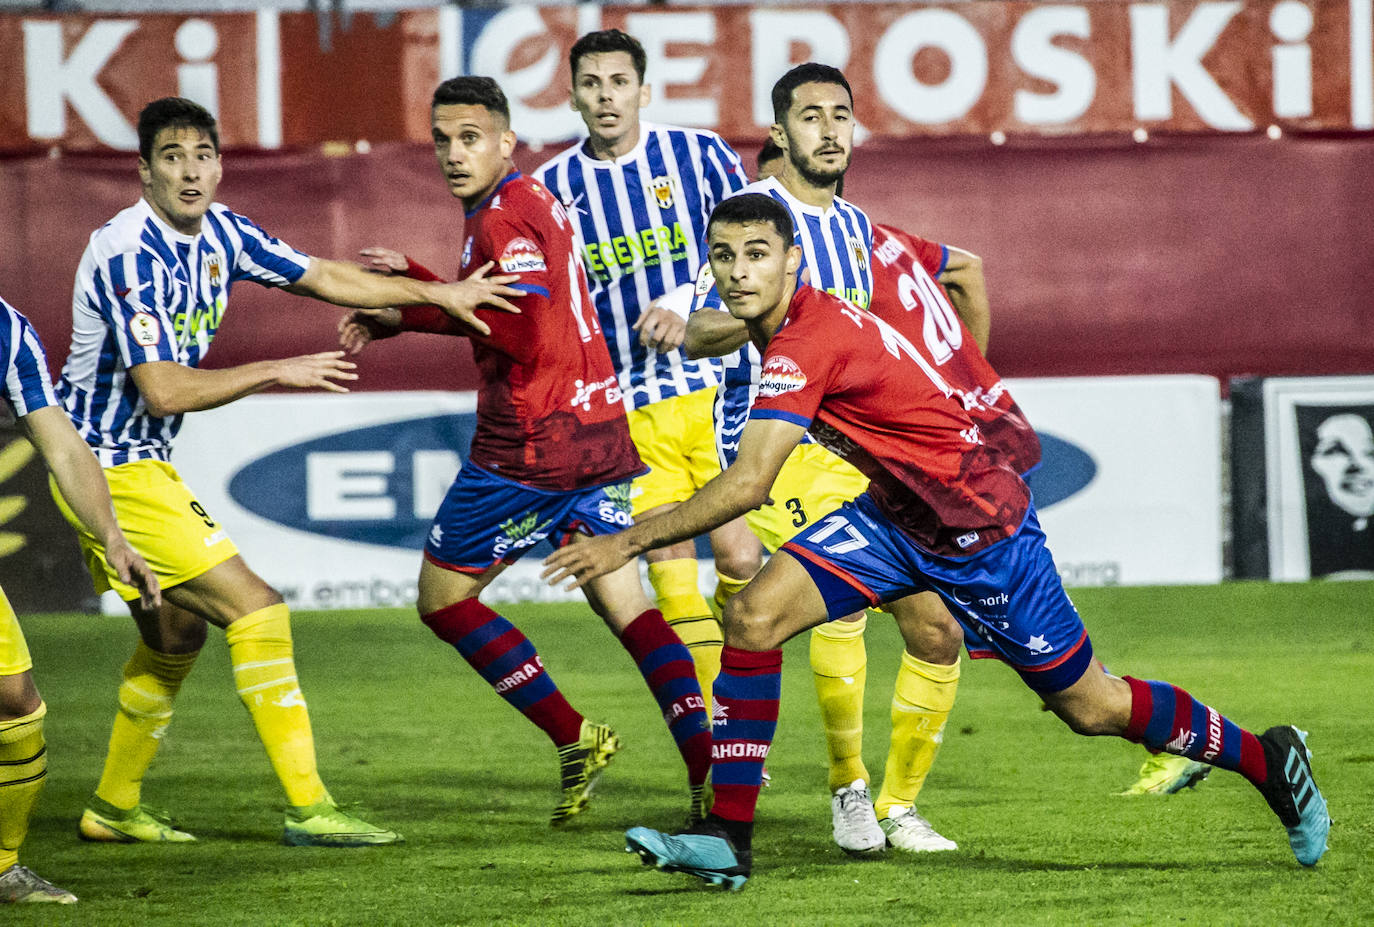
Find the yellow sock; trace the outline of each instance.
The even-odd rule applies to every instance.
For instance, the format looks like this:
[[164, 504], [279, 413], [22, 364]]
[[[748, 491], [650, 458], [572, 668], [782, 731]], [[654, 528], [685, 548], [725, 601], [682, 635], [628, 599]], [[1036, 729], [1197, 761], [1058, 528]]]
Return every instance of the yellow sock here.
[[829, 784], [832, 792], [859, 779], [871, 782], [862, 758], [863, 706], [866, 675], [866, 653], [863, 637], [866, 621], [866, 615], [857, 622], [831, 621], [813, 629], [810, 644], [810, 658], [829, 755]]
[[711, 612], [698, 587], [698, 565], [696, 559], [681, 558], [648, 564], [649, 579], [656, 593], [656, 602], [665, 620], [690, 651], [709, 716], [713, 683], [719, 672], [723, 637], [720, 622]]
[[728, 576], [716, 570], [717, 584], [713, 598], [710, 603], [711, 612], [718, 620], [722, 617], [725, 606], [732, 597], [738, 593], [750, 582], [752, 578], [740, 579]]
[[943, 738], [943, 731], [955, 700], [960, 672], [960, 662], [949, 665], [929, 664], [904, 652], [894, 689], [891, 716], [892, 729], [891, 742], [882, 785], [875, 807], [878, 820], [886, 819], [893, 808], [907, 808], [913, 805], [934, 762]]
[[29, 818], [44, 784], [47, 772], [47, 758], [43, 727], [46, 705], [41, 702], [34, 712], [20, 718], [0, 721], [0, 873], [17, 863], [18, 851], [27, 833]]
[[118, 691], [118, 710], [113, 723], [104, 767], [95, 795], [119, 809], [131, 809], [139, 804], [143, 777], [151, 764], [172, 716], [174, 699], [195, 661], [199, 651], [185, 654], [167, 654], [154, 651], [141, 641], [123, 670], [123, 680]]
[[293, 656], [288, 606], [278, 604], [248, 614], [232, 622], [225, 631], [238, 694], [250, 713], [273, 768], [282, 784], [289, 804], [298, 808], [327, 800], [328, 794], [318, 774], [313, 738], [307, 707], [299, 687]]

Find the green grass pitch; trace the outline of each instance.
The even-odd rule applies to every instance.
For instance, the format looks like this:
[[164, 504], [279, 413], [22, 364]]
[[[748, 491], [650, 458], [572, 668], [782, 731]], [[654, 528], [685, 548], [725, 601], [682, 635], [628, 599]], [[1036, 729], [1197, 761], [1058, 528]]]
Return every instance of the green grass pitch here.
[[[1238, 582], [1217, 587], [1078, 590], [1075, 595], [1100, 656], [1116, 672], [1171, 680], [1253, 730], [1288, 721], [1310, 731], [1315, 771], [1335, 818], [1329, 853], [1314, 871], [1295, 864], [1282, 830], [1257, 793], [1237, 776], [1219, 771], [1196, 790], [1167, 798], [1115, 798], [1146, 754], [1123, 741], [1074, 737], [1004, 666], [967, 660], [943, 749], [919, 807], [960, 850], [931, 856], [850, 861], [831, 842], [822, 742], [803, 636], [787, 646], [781, 721], [756, 831], [754, 877], [738, 895], [711, 890], [687, 876], [654, 873], [623, 851], [622, 831], [637, 823], [671, 830], [686, 812], [685, 775], [654, 704], [629, 659], [585, 606], [519, 606], [503, 609], [535, 642], [555, 679], [578, 709], [615, 726], [625, 742], [587, 813], [559, 832], [546, 825], [557, 795], [554, 749], [406, 610], [298, 614], [294, 620], [298, 665], [313, 717], [321, 769], [335, 796], [406, 834], [402, 847], [355, 850], [291, 849], [279, 845], [282, 797], [231, 683], [222, 636], [215, 634], [179, 698], [177, 715], [145, 785], [145, 800], [173, 811], [201, 840], [192, 846], [87, 846], [75, 838], [75, 820], [99, 773], [119, 671], [135, 640], [127, 619], [69, 615], [35, 616], [23, 621], [49, 711], [50, 776], [21, 860], [82, 898], [75, 907], [27, 906], [2, 911], [3, 925], [118, 925], [791, 924], [1186, 924], [1289, 925], [1374, 923], [1374, 583], [1276, 585]], [[876, 777], [886, 752], [889, 704], [900, 644], [889, 619], [870, 619], [866, 759]]]

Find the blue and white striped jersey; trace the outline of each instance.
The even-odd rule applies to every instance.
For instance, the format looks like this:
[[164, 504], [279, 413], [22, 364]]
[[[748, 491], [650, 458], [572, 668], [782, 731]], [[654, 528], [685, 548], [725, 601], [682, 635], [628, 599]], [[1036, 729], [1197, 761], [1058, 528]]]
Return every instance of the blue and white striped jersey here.
[[610, 162], [588, 156], [583, 143], [568, 149], [539, 168], [534, 176], [560, 199], [577, 224], [589, 287], [628, 408], [636, 408], [718, 384], [720, 365], [716, 359], [687, 361], [678, 349], [663, 355], [641, 346], [633, 326], [652, 301], [677, 288], [691, 285], [704, 259], [703, 245], [707, 221], [714, 205], [748, 183], [739, 156], [714, 132], [642, 123], [640, 141], [632, 151]]
[[200, 234], [189, 236], [176, 231], [158, 217], [142, 198], [93, 233], [78, 268], [74, 290], [72, 346], [57, 391], [76, 428], [106, 467], [142, 459], [168, 460], [183, 415], [156, 417], [149, 414], [128, 369], [143, 362], [170, 361], [197, 368], [223, 319], [232, 283], [248, 279], [265, 286], [286, 286], [298, 280], [309, 267], [309, 257], [265, 233], [255, 223], [215, 203], [202, 219]]
[[[787, 207], [795, 228], [795, 241], [803, 250], [801, 269], [809, 269], [809, 284], [864, 308], [870, 304], [873, 287], [871, 260], [873, 236], [871, 221], [861, 209], [837, 196], [826, 210], [803, 203], [786, 190], [775, 177], [751, 183], [741, 193], [766, 193]], [[717, 396], [714, 408], [717, 448], [723, 467], [735, 460], [740, 437], [757, 393], [762, 356], [750, 342], [739, 351], [724, 358], [723, 384]], [[706, 266], [694, 297], [693, 311], [703, 308], [725, 311]]]
[[35, 329], [24, 315], [0, 298], [0, 349], [4, 357], [4, 399], [16, 417], [20, 418], [40, 409], [58, 404], [48, 367], [45, 352]]

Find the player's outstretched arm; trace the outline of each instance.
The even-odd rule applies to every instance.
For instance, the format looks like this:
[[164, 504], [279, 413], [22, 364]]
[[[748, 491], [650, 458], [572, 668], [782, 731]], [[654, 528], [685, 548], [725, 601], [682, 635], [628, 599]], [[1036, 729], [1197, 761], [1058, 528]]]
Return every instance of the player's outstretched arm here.
[[491, 265], [485, 265], [462, 281], [450, 283], [417, 280], [409, 277], [370, 272], [355, 264], [312, 257], [308, 270], [295, 283], [285, 288], [290, 292], [311, 297], [342, 306], [361, 308], [380, 308], [415, 305], [436, 305], [449, 315], [470, 326], [480, 334], [489, 335], [491, 329], [474, 315], [480, 307], [515, 313], [521, 312], [510, 300], [524, 293], [507, 285], [518, 278], [508, 275], [486, 276]]
[[43, 458], [63, 497], [80, 520], [104, 544], [107, 560], [122, 581], [139, 589], [142, 608], [151, 611], [160, 607], [161, 595], [158, 580], [141, 556], [132, 549], [118, 526], [107, 484], [99, 464], [91, 450], [79, 436], [66, 414], [59, 406], [48, 406], [32, 412], [20, 419], [29, 439]]
[[936, 279], [947, 291], [952, 306], [973, 337], [980, 351], [986, 354], [990, 332], [990, 306], [984, 276], [982, 259], [976, 255], [958, 248], [946, 245], [948, 256], [945, 266]]
[[701, 308], [691, 314], [687, 322], [684, 344], [685, 354], [691, 359], [726, 356], [740, 349], [749, 339], [746, 324], [721, 309]]
[[545, 559], [542, 577], [552, 585], [570, 581], [567, 588], [578, 588], [598, 577], [612, 572], [642, 553], [692, 538], [710, 531], [769, 501], [769, 490], [788, 455], [801, 439], [804, 429], [799, 425], [778, 419], [751, 419], [744, 428], [736, 461], [686, 501], [666, 513], [643, 520], [623, 532], [588, 539], [564, 547]]
[[213, 408], [273, 386], [301, 389], [321, 389], [333, 392], [347, 392], [348, 388], [338, 381], [356, 380], [355, 364], [343, 359], [344, 351], [332, 351], [288, 358], [255, 362], [228, 368], [208, 370], [188, 367], [171, 361], [159, 361], [137, 364], [128, 370], [151, 415], [160, 417]]

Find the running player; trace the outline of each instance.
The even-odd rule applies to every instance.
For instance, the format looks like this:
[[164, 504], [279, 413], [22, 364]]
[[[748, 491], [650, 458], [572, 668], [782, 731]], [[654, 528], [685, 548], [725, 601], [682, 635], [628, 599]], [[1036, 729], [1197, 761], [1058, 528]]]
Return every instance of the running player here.
[[93, 233], [76, 274], [72, 347], [57, 392], [78, 431], [104, 467], [121, 527], [156, 572], [166, 594], [160, 608], [148, 608], [109, 561], [103, 539], [81, 525], [62, 486], [52, 487], [59, 507], [76, 529], [98, 591], [114, 588], [129, 605], [142, 639], [124, 670], [104, 771], [78, 826], [83, 839], [118, 842], [194, 840], [141, 805], [141, 784], [171, 717], [174, 699], [207, 636], [207, 622], [225, 630], [236, 684], [288, 799], [283, 838], [288, 844], [342, 846], [397, 842], [397, 835], [339, 810], [319, 777], [308, 713], [294, 669], [288, 609], [279, 595], [245, 564], [226, 532], [186, 486], [168, 460], [184, 414], [218, 406], [272, 386], [347, 391], [340, 382], [356, 378], [339, 351], [210, 370], [199, 367], [225, 315], [231, 284], [244, 279], [342, 305], [382, 306], [442, 301], [470, 315], [479, 303], [501, 299], [499, 286], [480, 279], [453, 286], [378, 277], [348, 263], [312, 258], [288, 246], [214, 200], [221, 173], [217, 126], [209, 111], [186, 99], [164, 98], [146, 105], [139, 117], [141, 199]]
[[[494, 79], [458, 76], [439, 85], [432, 98], [431, 121], [436, 154], [450, 191], [467, 209], [461, 271], [495, 265], [519, 276], [521, 314], [492, 317], [489, 334], [432, 307], [349, 314], [341, 323], [343, 344], [354, 353], [375, 338], [405, 330], [468, 336], [481, 374], [476, 431], [468, 458], [435, 517], [420, 570], [418, 609], [425, 624], [454, 648], [514, 707], [549, 736], [559, 754], [562, 794], [550, 822], [557, 826], [584, 810], [596, 779], [620, 745], [610, 726], [590, 722], [570, 705], [545, 669], [532, 643], [505, 618], [479, 601], [479, 595], [501, 571], [545, 538], [576, 546], [590, 537], [619, 531], [630, 524], [630, 481], [644, 471], [627, 427], [621, 390], [594, 312], [576, 252], [576, 233], [561, 205], [542, 185], [516, 171], [510, 159], [515, 145], [506, 98]], [[711, 727], [687, 649], [644, 594], [637, 565], [629, 564], [585, 587], [588, 602], [634, 659], [658, 703], [687, 766], [691, 796], [690, 820], [703, 816]], [[403, 272], [425, 277], [434, 275], [407, 260]]]
[[[142, 558], [133, 551], [117, 525], [108, 490], [99, 465], [58, 404], [49, 375], [45, 353], [35, 330], [24, 316], [0, 298], [0, 362], [3, 366], [4, 401], [89, 530], [103, 539], [112, 564], [122, 581], [138, 591], [142, 607], [157, 608], [162, 599], [157, 580]], [[14, 611], [0, 590], [0, 903], [76, 903], [77, 896], [48, 882], [18, 862], [18, 852], [26, 834], [30, 816], [47, 777], [47, 754], [43, 729], [47, 708], [32, 679], [32, 660]]]
[[[769, 139], [782, 152], [779, 172], [746, 188], [775, 198], [792, 216], [810, 283], [866, 307], [873, 296], [872, 226], [865, 212], [835, 195], [850, 162], [854, 121], [852, 92], [841, 71], [810, 62], [792, 69], [773, 86], [774, 119]], [[811, 660], [828, 750], [833, 838], [842, 849], [853, 854], [881, 853], [888, 844], [909, 851], [953, 850], [957, 845], [938, 833], [904, 800], [909, 788], [880, 798], [888, 815], [880, 822], [869, 789], [870, 777], [862, 757], [862, 707], [866, 675], [865, 612], [860, 611], [812, 631]], [[903, 712], [893, 734], [893, 746], [912, 759], [899, 779], [921, 783], [930, 769], [957, 688], [961, 634], [935, 596], [902, 602], [901, 609], [923, 608], [932, 613], [920, 622], [928, 637], [922, 651], [934, 659], [917, 659], [911, 649], [904, 656], [894, 690], [900, 703], [920, 710]], [[868, 481], [855, 469], [810, 440], [794, 449], [776, 483], [770, 504], [746, 516], [768, 549], [773, 552], [822, 513], [860, 495]], [[722, 462], [733, 461], [739, 435], [757, 389], [760, 354], [747, 341], [745, 326], [722, 310], [708, 272], [699, 279], [697, 309], [689, 320], [687, 339], [689, 354], [714, 354], [743, 348], [725, 359], [725, 386], [715, 408]], [[952, 248], [940, 279], [960, 295], [959, 305], [973, 324], [985, 330], [986, 300], [980, 267], [975, 256]]]
[[[695, 277], [704, 263], [703, 246], [706, 220], [715, 204], [747, 183], [739, 157], [716, 133], [641, 122], [640, 111], [650, 100], [650, 87], [644, 84], [646, 54], [637, 39], [612, 28], [583, 35], [570, 49], [571, 101], [587, 126], [588, 138], [541, 166], [534, 175], [562, 202], [580, 231], [589, 287], [627, 405], [631, 435], [649, 472], [633, 483], [633, 514], [637, 518], [667, 510], [683, 501], [719, 472], [710, 420], [720, 364], [714, 359], [687, 361], [680, 350]], [[694, 543], [687, 542], [647, 553], [649, 578], [664, 618], [691, 650], [700, 686], [709, 703], [710, 686], [718, 671], [722, 638], [716, 605], [739, 589], [761, 566], [760, 546], [742, 519], [712, 531], [710, 538], [718, 581], [716, 603], [707, 604], [700, 591]]]
[[768, 195], [745, 195], [729, 199], [714, 211], [708, 233], [712, 269], [731, 313], [749, 324], [750, 337], [765, 353], [760, 389], [734, 465], [678, 509], [616, 535], [550, 555], [545, 575], [552, 581], [588, 582], [647, 548], [706, 530], [765, 499], [787, 453], [806, 429], [864, 470], [873, 482], [861, 497], [826, 515], [782, 549], [726, 608], [722, 669], [715, 691], [728, 719], [713, 746], [714, 805], [705, 822], [673, 836], [637, 826], [626, 833], [627, 848], [667, 871], [684, 871], [737, 890], [751, 874], [753, 820], [762, 766], [776, 729], [783, 642], [802, 630], [865, 605], [897, 600], [920, 591], [937, 591], [965, 627], [987, 643], [1077, 734], [1117, 736], [1240, 773], [1258, 788], [1287, 831], [1291, 848], [1300, 864], [1314, 866], [1325, 850], [1331, 818], [1312, 774], [1303, 731], [1276, 725], [1257, 737], [1170, 683], [1108, 676], [1094, 658], [1086, 629], [1060, 583], [1028, 490], [1002, 452], [982, 439], [979, 427], [963, 410], [971, 400], [943, 378], [911, 343], [921, 334], [794, 281], [801, 261], [788, 212]]
[[[915, 853], [957, 849], [955, 842], [940, 835], [915, 808], [916, 799], [936, 757], [958, 687], [960, 630], [938, 596], [930, 593], [910, 597], [894, 607], [901, 625], [914, 621], [924, 630], [920, 648], [927, 660], [905, 650], [894, 685], [889, 749], [882, 786], [874, 803], [855, 787], [834, 784], [869, 780], [862, 758], [863, 704], [867, 665], [863, 613], [820, 626], [812, 630], [810, 656], [826, 736], [832, 788], [832, 826], [836, 841], [841, 847], [865, 846], [876, 822], [890, 847]], [[875, 224], [871, 265], [876, 303], [920, 314], [926, 358], [935, 365], [951, 365], [960, 382], [995, 399], [984, 406], [983, 427], [1018, 459], [1018, 470], [1024, 473], [1040, 462], [1039, 441], [985, 358], [990, 315], [980, 258], [963, 250], [927, 241]], [[776, 177], [784, 167], [788, 156], [770, 137], [758, 155], [759, 178]], [[965, 640], [972, 656], [985, 656], [973, 641]], [[793, 172], [792, 184], [804, 182]]]

